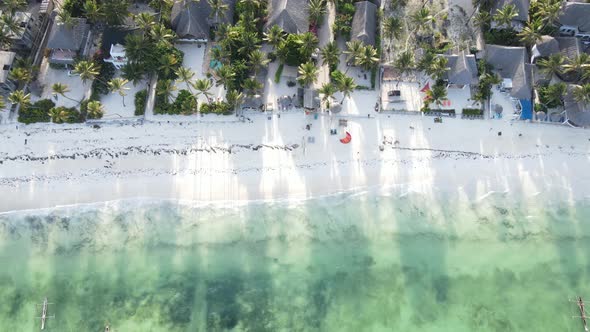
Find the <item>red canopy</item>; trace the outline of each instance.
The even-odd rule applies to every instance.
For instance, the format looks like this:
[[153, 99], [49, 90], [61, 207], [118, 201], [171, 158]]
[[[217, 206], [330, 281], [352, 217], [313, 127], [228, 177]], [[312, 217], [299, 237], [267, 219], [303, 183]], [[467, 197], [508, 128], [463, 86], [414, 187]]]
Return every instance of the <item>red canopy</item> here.
[[352, 138], [349, 132], [346, 132], [346, 137], [341, 139], [340, 138], [341, 143], [346, 144], [350, 143]]
[[428, 81], [427, 84], [419, 91], [421, 92], [425, 92], [429, 90], [430, 90], [430, 86]]

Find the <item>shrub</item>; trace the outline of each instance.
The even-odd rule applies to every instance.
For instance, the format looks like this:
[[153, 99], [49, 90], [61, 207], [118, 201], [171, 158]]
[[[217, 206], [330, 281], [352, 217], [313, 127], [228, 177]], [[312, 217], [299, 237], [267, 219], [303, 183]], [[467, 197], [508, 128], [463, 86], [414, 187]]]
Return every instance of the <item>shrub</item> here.
[[484, 32], [484, 39], [487, 44], [494, 44], [506, 46], [519, 46], [520, 42], [519, 38], [516, 32], [512, 29], [501, 29], [499, 30], [495, 29]]
[[85, 121], [84, 117], [76, 108], [72, 107], [68, 108], [63, 106], [59, 106], [51, 109], [50, 112], [54, 109], [60, 111], [62, 111], [66, 113], [66, 118], [64, 119], [64, 123], [80, 123]]
[[276, 72], [275, 73], [275, 83], [280, 83], [280, 80], [282, 73], [284, 65], [281, 63], [278, 68]]
[[482, 109], [472, 108], [466, 108], [462, 110], [462, 114], [465, 115], [476, 115], [478, 116], [483, 115], [483, 111]]
[[172, 108], [168, 111], [177, 114], [184, 114], [186, 115], [195, 113], [198, 109], [198, 104], [196, 99], [193, 94], [188, 91], [183, 89], [184, 90], [180, 90], [176, 99], [172, 105]]
[[137, 92], [134, 97], [135, 110], [134, 113], [135, 116], [139, 116], [144, 115], [147, 100], [147, 96], [148, 92], [146, 88]]
[[296, 84], [296, 82], [294, 81], [288, 81], [287, 84], [288, 87], [294, 87]]
[[92, 83], [92, 94], [95, 95], [96, 100], [98, 100], [100, 94], [107, 95], [110, 91], [108, 86], [108, 82], [114, 77], [115, 73], [115, 68], [112, 63], [104, 62], [102, 55], [96, 55], [93, 61], [100, 67], [99, 73]]
[[371, 88], [374, 89], [375, 89], [376, 84], [377, 68], [376, 66], [375, 66], [371, 68]]
[[232, 113], [230, 104], [224, 101], [215, 101], [217, 102], [212, 102], [208, 104], [202, 104], [200, 107], [200, 112], [205, 114], [209, 113], [222, 114], [227, 115]]
[[55, 104], [52, 100], [48, 99], [43, 99], [38, 101], [31, 105], [25, 107], [21, 107], [18, 117], [18, 121], [26, 124], [40, 122], [50, 122], [49, 110], [55, 106]]

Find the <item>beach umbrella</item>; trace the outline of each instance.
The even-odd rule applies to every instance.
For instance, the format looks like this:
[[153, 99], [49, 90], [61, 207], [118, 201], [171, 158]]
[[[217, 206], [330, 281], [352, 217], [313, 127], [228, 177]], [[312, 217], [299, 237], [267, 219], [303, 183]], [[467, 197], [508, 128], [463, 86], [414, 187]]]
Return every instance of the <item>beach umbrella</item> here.
[[503, 110], [503, 107], [501, 105], [497, 104], [495, 104], [494, 107], [494, 112], [497, 114], [502, 114]]
[[537, 113], [536, 111], [536, 116], [538, 120], [543, 121], [547, 118], [545, 117], [547, 117], [545, 112], [543, 111], [538, 111]]

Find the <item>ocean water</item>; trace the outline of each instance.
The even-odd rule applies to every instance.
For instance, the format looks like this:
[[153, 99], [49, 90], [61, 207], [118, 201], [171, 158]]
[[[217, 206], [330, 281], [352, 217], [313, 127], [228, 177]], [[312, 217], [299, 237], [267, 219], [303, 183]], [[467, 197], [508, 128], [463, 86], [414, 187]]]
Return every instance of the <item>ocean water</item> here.
[[586, 201], [535, 199], [516, 199], [510, 195], [494, 194], [475, 202], [451, 197], [365, 193], [340, 195], [306, 201], [198, 206], [183, 202], [125, 201], [0, 215], [0, 331], [39, 331], [39, 308], [34, 305], [49, 297], [48, 331], [102, 331], [108, 322], [114, 331], [543, 331], [583, 331], [575, 303], [568, 302], [578, 294], [590, 300], [590, 203]]

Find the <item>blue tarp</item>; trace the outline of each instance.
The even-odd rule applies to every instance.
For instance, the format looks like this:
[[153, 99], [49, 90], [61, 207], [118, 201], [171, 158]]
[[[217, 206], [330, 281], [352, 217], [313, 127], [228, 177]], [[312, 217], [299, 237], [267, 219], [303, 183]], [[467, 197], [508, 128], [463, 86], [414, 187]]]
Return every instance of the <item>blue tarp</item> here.
[[522, 108], [521, 115], [521, 120], [530, 120], [533, 118], [533, 114], [532, 103], [530, 100], [521, 99], [520, 102]]

